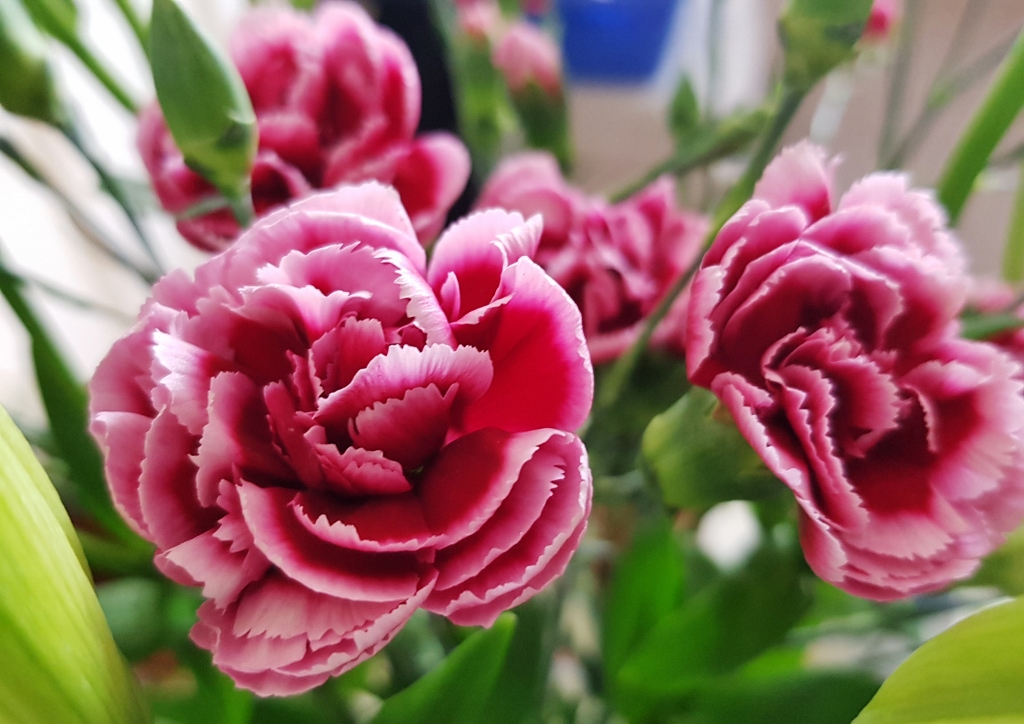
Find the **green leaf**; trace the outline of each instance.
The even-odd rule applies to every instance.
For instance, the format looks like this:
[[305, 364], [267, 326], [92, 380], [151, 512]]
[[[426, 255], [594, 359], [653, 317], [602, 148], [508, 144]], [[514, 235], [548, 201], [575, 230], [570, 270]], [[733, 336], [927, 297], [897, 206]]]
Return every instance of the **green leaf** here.
[[985, 169], [992, 153], [1024, 105], [1024, 94], [1020, 90], [1024, 85], [1024, 30], [1018, 36], [987, 96], [971, 121], [949, 158], [937, 188], [937, 195], [949, 214], [951, 223], [955, 225], [980, 173]]
[[124, 655], [131, 661], [138, 661], [153, 653], [161, 643], [163, 632], [164, 606], [163, 584], [154, 580], [139, 578], [125, 578], [106, 582], [97, 586], [97, 596], [116, 643]]
[[84, 388], [76, 378], [53, 340], [23, 292], [20, 280], [0, 268], [0, 292], [8, 302], [30, 337], [32, 357], [37, 381], [54, 439], [65, 462], [80, 502], [97, 521], [122, 541], [139, 550], [148, 549], [148, 545], [131, 531], [113, 507], [105, 481], [102, 456], [95, 442], [88, 432], [87, 396]]
[[619, 703], [623, 713], [644, 720], [667, 707], [670, 711], [690, 699], [700, 688], [716, 678], [729, 673], [783, 639], [787, 631], [799, 620], [810, 605], [810, 597], [804, 588], [800, 573], [803, 565], [798, 552], [769, 544], [758, 551], [744, 570], [715, 582], [659, 621], [621, 668], [619, 680], [620, 692]]
[[516, 625], [515, 615], [506, 613], [501, 616], [490, 629], [478, 631], [453, 651], [442, 664], [411, 686], [385, 701], [381, 710], [373, 720], [373, 724], [432, 724], [443, 721], [447, 724], [471, 724], [488, 720], [484, 708], [502, 668]]
[[1013, 532], [1002, 546], [985, 558], [978, 572], [969, 583], [973, 585], [991, 585], [999, 588], [1008, 595], [1017, 596], [1024, 594], [1024, 526]]
[[19, 0], [0, 0], [0, 106], [13, 113], [56, 124], [62, 116], [60, 103], [56, 95], [44, 37], [38, 32]]
[[855, 724], [1005, 724], [1024, 720], [1024, 598], [1019, 598], [972, 615], [921, 646], [886, 680], [877, 694], [856, 720]]
[[532, 148], [547, 150], [555, 156], [564, 172], [568, 172], [571, 166], [573, 154], [564, 93], [553, 98], [535, 82], [531, 81], [523, 90], [511, 94], [512, 103], [523, 129], [527, 144]]
[[78, 31], [78, 9], [74, 0], [21, 0], [37, 25], [55, 37], [62, 40], [68, 37], [76, 36]]
[[[258, 144], [258, 133], [254, 110], [241, 77], [228, 58], [191, 19], [176, 0], [154, 0], [150, 31], [150, 57], [157, 96], [169, 129], [187, 164], [210, 182], [235, 204], [251, 203], [249, 196], [250, 174]], [[246, 212], [238, 207], [235, 216], [244, 216]]]
[[643, 436], [642, 455], [645, 470], [661, 489], [665, 502], [674, 507], [704, 511], [721, 502], [739, 499], [752, 500], [766, 497], [782, 490], [781, 484], [767, 469], [760, 458], [741, 435], [725, 409], [710, 391], [695, 387], [685, 394], [668, 410], [652, 419]]
[[554, 593], [545, 593], [515, 608], [516, 627], [501, 671], [484, 710], [488, 724], [538, 724], [541, 718], [553, 651], [557, 639], [558, 601]]
[[670, 107], [669, 118], [669, 126], [678, 146], [683, 146], [688, 143], [688, 137], [695, 133], [700, 126], [701, 116], [699, 102], [689, 76], [684, 76], [679, 84]]
[[0, 659], [4, 673], [0, 678], [1, 720], [13, 722], [66, 722], [70, 724], [124, 724], [146, 721], [145, 708], [139, 692], [112, 639], [67, 518], [30, 447], [5, 412], [0, 407], [0, 550]]
[[602, 620], [602, 650], [606, 685], [614, 698], [619, 672], [623, 664], [659, 621], [676, 608], [682, 598], [685, 574], [683, 553], [673, 534], [669, 520], [661, 519], [649, 527], [638, 531], [630, 547], [616, 563]]
[[779, 21], [779, 34], [785, 53], [784, 83], [790, 88], [806, 91], [837, 66], [851, 57], [855, 46], [862, 34], [871, 10], [872, 0], [791, 0]]
[[780, 677], [757, 679], [734, 678], [715, 683], [703, 689], [695, 698], [692, 705], [692, 713], [681, 719], [686, 724], [778, 724], [847, 724], [856, 716], [878, 689], [879, 681], [869, 674], [861, 672], [803, 672]]

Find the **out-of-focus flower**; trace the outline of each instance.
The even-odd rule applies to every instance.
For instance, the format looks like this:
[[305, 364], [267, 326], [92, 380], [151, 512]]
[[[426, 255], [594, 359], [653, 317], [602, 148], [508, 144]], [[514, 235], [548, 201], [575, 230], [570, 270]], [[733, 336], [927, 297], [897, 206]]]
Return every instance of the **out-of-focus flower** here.
[[142, 696], [115, 644], [99, 604], [77, 536], [57, 494], [21, 433], [5, 411], [0, 407], [0, 543], [4, 552], [0, 562], [0, 653], [5, 666], [0, 681], [4, 722], [80, 722], [84, 724], [139, 724], [148, 720]]
[[552, 97], [560, 97], [562, 93], [562, 71], [560, 51], [549, 34], [532, 24], [524, 21], [517, 21], [506, 30], [496, 45], [492, 55], [492, 62], [503, 74], [509, 87], [513, 94], [524, 92], [532, 82]]
[[[547, 153], [533, 152], [510, 157], [499, 166], [481, 192], [477, 208], [498, 207], [518, 211], [526, 215], [539, 214], [544, 218], [544, 231], [536, 259], [579, 305], [591, 355], [597, 364], [614, 359], [634, 342], [646, 319], [680, 275], [695, 261], [708, 224], [702, 216], [681, 211], [676, 207], [674, 181], [665, 176], [619, 205], [588, 197], [565, 182], [554, 159]], [[655, 332], [654, 345], [681, 351], [687, 295], [682, 296]]]
[[884, 41], [889, 37], [894, 27], [898, 23], [902, 13], [902, 0], [874, 0], [869, 17], [862, 36], [864, 40], [874, 42]]
[[440, 237], [430, 267], [397, 193], [376, 183], [315, 195], [264, 217], [229, 249], [198, 268], [193, 281], [178, 271], [158, 282], [133, 331], [114, 346], [91, 380], [93, 432], [101, 443], [114, 502], [138, 532], [158, 545], [157, 566], [178, 583], [202, 586], [205, 598], [192, 636], [238, 684], [264, 695], [300, 693], [353, 666], [382, 648], [419, 606], [447, 616], [457, 624], [490, 624], [504, 610], [526, 600], [561, 573], [583, 534], [592, 494], [586, 451], [573, 432], [589, 414], [594, 382], [578, 311], [559, 286], [528, 258], [540, 238], [540, 221], [496, 210], [467, 218]]
[[489, 43], [499, 34], [502, 23], [501, 11], [496, 0], [468, 0], [470, 1], [457, 3], [456, 11], [459, 30], [474, 41]]
[[[986, 315], [1012, 315], [1024, 320], [1024, 304], [1020, 304], [1020, 293], [1004, 281], [993, 279], [976, 279], [973, 282], [968, 301], [969, 307], [975, 312]], [[1024, 328], [1017, 328], [997, 333], [986, 340], [1001, 348], [1022, 365], [1022, 376], [1024, 376]]]
[[542, 16], [546, 14], [550, 11], [550, 0], [520, 0], [520, 7], [523, 13], [535, 16]]
[[854, 594], [884, 600], [934, 590], [965, 576], [1024, 518], [1024, 479], [1021, 454], [1024, 441], [1024, 403], [1018, 365], [993, 345], [960, 339], [958, 318], [970, 286], [960, 249], [946, 228], [944, 214], [928, 194], [908, 189], [904, 176], [878, 173], [859, 182], [833, 205], [830, 165], [823, 150], [806, 143], [785, 150], [767, 169], [752, 198], [719, 233], [692, 285], [686, 358], [691, 380], [714, 391], [769, 469], [793, 490], [801, 509], [801, 541], [809, 564], [822, 578]]
[[[463, 189], [469, 173], [469, 156], [460, 142], [447, 133], [430, 133], [413, 138], [420, 114], [420, 86], [416, 68], [407, 48], [397, 36], [375, 23], [356, 4], [331, 2], [321, 5], [313, 17], [283, 8], [257, 10], [245, 19], [232, 38], [231, 53], [251, 97], [259, 125], [259, 148], [251, 178], [253, 204], [258, 216], [316, 189], [375, 179], [396, 187], [422, 241], [429, 241], [442, 227], [446, 213]], [[180, 215], [178, 230], [193, 244], [211, 251], [223, 249], [236, 239], [239, 229], [230, 211], [222, 209], [186, 218], [193, 207], [217, 197], [214, 189], [187, 166], [170, 136], [157, 105], [145, 110], [140, 119], [139, 148], [161, 203], [169, 212]]]

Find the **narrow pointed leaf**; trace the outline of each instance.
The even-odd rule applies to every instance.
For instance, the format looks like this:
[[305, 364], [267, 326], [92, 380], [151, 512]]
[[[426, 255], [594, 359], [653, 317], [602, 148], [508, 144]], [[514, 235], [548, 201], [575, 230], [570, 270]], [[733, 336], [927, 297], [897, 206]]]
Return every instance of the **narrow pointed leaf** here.
[[67, 518], [56, 499], [56, 495], [29, 446], [6, 413], [0, 407], [0, 548], [0, 659], [4, 675], [0, 676], [0, 720], [15, 722], [58, 722], [70, 724], [131, 724], [147, 720], [140, 693], [112, 639]]
[[32, 357], [37, 381], [50, 424], [52, 435], [65, 462], [81, 503], [97, 521], [123, 541], [139, 549], [147, 546], [128, 527], [113, 507], [105, 481], [102, 457], [95, 442], [87, 431], [88, 417], [86, 391], [71, 370], [56, 344], [23, 292], [20, 280], [0, 269], [0, 292], [7, 301], [30, 337]]
[[516, 625], [515, 615], [506, 613], [501, 616], [490, 629], [478, 631], [456, 648], [440, 666], [403, 691], [385, 701], [373, 724], [432, 724], [443, 721], [447, 724], [473, 724], [490, 720], [484, 709], [503, 665]]

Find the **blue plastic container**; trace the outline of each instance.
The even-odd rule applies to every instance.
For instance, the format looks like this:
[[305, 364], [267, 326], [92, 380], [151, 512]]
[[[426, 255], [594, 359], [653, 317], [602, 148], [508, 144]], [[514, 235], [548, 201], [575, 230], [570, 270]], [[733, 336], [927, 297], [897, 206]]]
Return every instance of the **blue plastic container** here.
[[558, 7], [563, 25], [563, 55], [571, 80], [638, 83], [650, 78], [658, 66], [663, 54], [666, 36], [672, 22], [674, 9], [684, 0], [559, 0]]

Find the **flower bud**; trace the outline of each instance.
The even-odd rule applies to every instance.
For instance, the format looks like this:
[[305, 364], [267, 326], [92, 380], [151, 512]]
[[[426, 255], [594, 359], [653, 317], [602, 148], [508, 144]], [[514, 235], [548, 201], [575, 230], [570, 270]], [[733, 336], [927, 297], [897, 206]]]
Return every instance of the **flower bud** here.
[[60, 114], [50, 68], [46, 55], [45, 41], [19, 0], [0, 0], [0, 105], [12, 113], [52, 123], [56, 122]]
[[114, 643], [95, 594], [73, 527], [53, 488], [25, 440], [6, 413], [0, 407], [0, 547], [4, 552], [0, 559], [0, 651], [4, 674], [0, 678], [0, 694], [4, 721], [118, 724], [146, 721], [145, 709], [135, 684]]
[[150, 57], [157, 96], [167, 125], [187, 164], [233, 201], [248, 197], [250, 173], [257, 150], [258, 136], [255, 113], [246, 88], [238, 72], [225, 55], [194, 23], [175, 0], [154, 0], [150, 33]]
[[847, 0], [843, 2], [821, 2], [817, 0], [791, 0], [779, 21], [779, 33], [785, 52], [785, 66], [784, 81], [793, 89], [807, 90], [834, 68], [849, 58], [856, 43], [861, 37], [872, 6], [871, 0]]
[[695, 386], [671, 407], [650, 422], [643, 436], [642, 457], [645, 470], [659, 485], [666, 503], [670, 506], [704, 511], [721, 502], [738, 499], [758, 499], [782, 489], [778, 481], [765, 467], [758, 456], [743, 437], [725, 409], [721, 407], [713, 393]]

